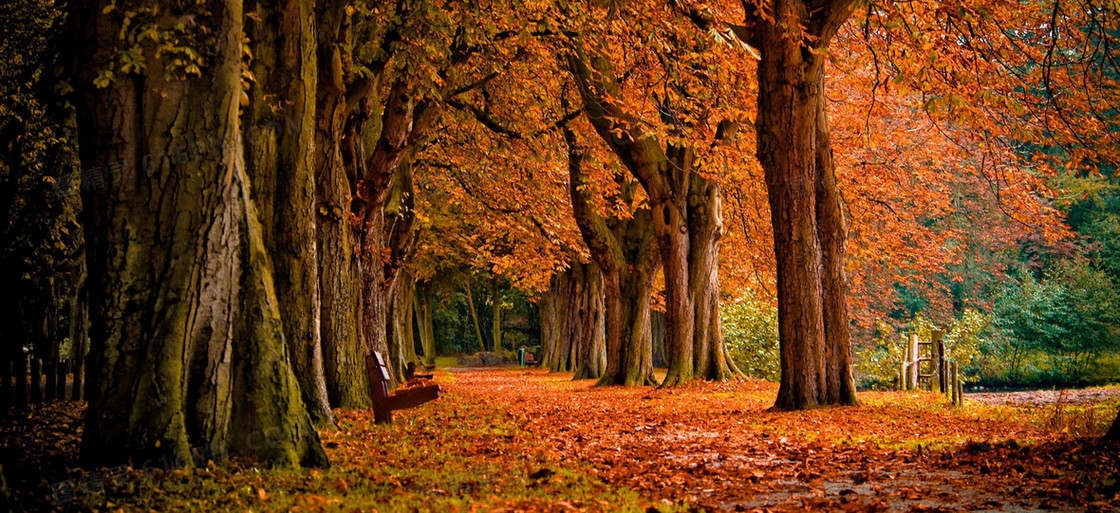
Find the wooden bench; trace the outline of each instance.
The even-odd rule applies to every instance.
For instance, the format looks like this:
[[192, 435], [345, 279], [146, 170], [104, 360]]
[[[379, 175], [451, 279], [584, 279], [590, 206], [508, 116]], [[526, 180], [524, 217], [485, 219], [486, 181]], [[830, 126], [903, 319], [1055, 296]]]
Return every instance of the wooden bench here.
[[370, 386], [370, 392], [376, 423], [392, 423], [392, 411], [415, 407], [438, 398], [441, 391], [439, 385], [431, 384], [402, 389], [391, 394], [388, 389], [389, 379], [388, 369], [382, 356], [376, 351], [367, 357], [366, 362]]

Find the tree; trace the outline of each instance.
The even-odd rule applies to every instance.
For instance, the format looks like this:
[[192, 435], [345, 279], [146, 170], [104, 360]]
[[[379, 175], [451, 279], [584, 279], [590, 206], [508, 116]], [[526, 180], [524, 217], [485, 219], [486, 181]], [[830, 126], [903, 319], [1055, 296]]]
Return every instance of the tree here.
[[80, 38], [75, 46], [81, 92], [78, 114], [82, 166], [118, 171], [104, 189], [85, 191], [85, 231], [88, 244], [91, 352], [89, 405], [82, 445], [83, 458], [96, 464], [117, 464], [128, 460], [173, 466], [190, 465], [196, 456], [217, 459], [230, 455], [254, 456], [275, 466], [323, 465], [327, 462], [291, 368], [271, 265], [246, 169], [238, 102], [243, 93], [241, 66], [244, 12], [238, 0], [222, 0], [200, 5], [166, 8], [99, 1], [76, 4], [71, 20]]
[[[652, 370], [652, 351], [650, 335], [650, 296], [660, 263], [657, 254], [650, 210], [638, 207], [628, 213], [629, 218], [613, 217], [605, 220], [598, 212], [590, 191], [590, 180], [583, 166], [585, 157], [573, 130], [565, 126], [564, 131], [568, 152], [569, 188], [575, 219], [593, 259], [601, 270], [605, 297], [606, 369], [599, 381], [601, 385], [651, 385], [656, 383]], [[632, 205], [637, 184], [616, 173], [620, 188], [620, 198], [625, 204]]]
[[258, 208], [264, 243], [273, 263], [276, 292], [289, 355], [307, 408], [317, 426], [329, 425], [333, 416], [328, 403], [321, 342], [318, 250], [315, 243], [316, 223], [315, 215], [314, 118], [317, 65], [313, 36], [313, 3], [309, 0], [292, 0], [277, 7], [265, 2], [250, 4], [246, 22], [246, 34], [251, 50], [249, 100], [244, 112], [243, 136], [246, 172], [252, 184], [252, 197]]
[[[672, 6], [653, 4], [645, 6], [612, 7], [606, 12], [581, 13], [587, 18], [582, 25], [574, 25], [562, 51], [568, 68], [580, 92], [587, 118], [599, 137], [641, 185], [648, 201], [665, 279], [669, 371], [663, 384], [670, 386], [698, 378], [722, 380], [738, 374], [723, 342], [720, 323], [719, 249], [724, 227], [719, 173], [709, 162], [722, 143], [733, 138], [741, 108], [723, 88], [736, 79], [720, 73], [717, 60], [743, 58], [740, 50], [723, 51], [722, 39], [697, 29]], [[636, 59], [651, 70], [626, 69], [629, 54], [620, 49], [644, 48]], [[623, 18], [627, 23], [600, 25], [599, 19]], [[634, 44], [645, 39], [657, 40], [657, 44]]]
[[758, 52], [758, 117], [756, 121], [757, 153], [765, 173], [775, 244], [781, 361], [781, 381], [775, 407], [781, 409], [807, 408], [822, 404], [852, 404], [856, 402], [852, 372], [844, 246], [845, 229], [835, 177], [824, 88], [824, 71], [829, 43], [851, 13], [855, 2], [850, 0], [811, 2], [796, 0], [776, 0], [760, 6], [744, 1], [746, 39]]

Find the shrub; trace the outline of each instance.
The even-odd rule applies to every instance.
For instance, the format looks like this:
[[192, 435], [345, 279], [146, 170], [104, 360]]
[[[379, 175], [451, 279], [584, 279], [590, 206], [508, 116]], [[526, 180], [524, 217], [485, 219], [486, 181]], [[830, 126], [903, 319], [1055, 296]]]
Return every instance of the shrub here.
[[722, 307], [721, 312], [722, 328], [725, 342], [733, 360], [743, 372], [754, 378], [776, 381], [780, 378], [780, 365], [778, 319], [777, 308], [768, 303], [751, 299], [741, 299]]

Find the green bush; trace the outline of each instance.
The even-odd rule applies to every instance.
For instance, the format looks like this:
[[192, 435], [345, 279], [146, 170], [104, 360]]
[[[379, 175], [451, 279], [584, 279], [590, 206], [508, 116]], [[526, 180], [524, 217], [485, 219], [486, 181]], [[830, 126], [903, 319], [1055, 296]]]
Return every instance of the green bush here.
[[744, 373], [755, 378], [776, 381], [780, 378], [780, 365], [778, 319], [777, 308], [768, 303], [749, 299], [741, 299], [722, 307], [721, 312], [722, 328], [725, 342], [733, 360]]
[[1082, 259], [1072, 259], [1058, 264], [1040, 279], [1025, 271], [997, 297], [995, 304], [996, 326], [999, 331], [1000, 355], [1007, 364], [1003, 373], [992, 373], [993, 383], [1021, 386], [1077, 384], [1089, 384], [1100, 381], [1102, 360], [1120, 350], [1120, 320], [1115, 313], [1120, 306], [1120, 296], [1110, 275]]

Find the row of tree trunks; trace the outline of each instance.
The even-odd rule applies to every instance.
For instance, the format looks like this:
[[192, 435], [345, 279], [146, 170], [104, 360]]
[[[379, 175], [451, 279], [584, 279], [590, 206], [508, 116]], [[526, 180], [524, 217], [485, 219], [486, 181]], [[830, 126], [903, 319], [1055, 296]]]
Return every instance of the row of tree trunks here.
[[757, 153], [765, 172], [775, 243], [781, 351], [781, 382], [775, 408], [798, 409], [824, 404], [853, 404], [856, 399], [851, 371], [849, 327], [844, 269], [844, 226], [834, 172], [823, 88], [827, 46], [840, 25], [851, 14], [852, 0], [835, 0], [816, 7], [801, 1], [777, 2], [766, 19], [748, 13], [747, 25], [753, 28], [753, 45], [762, 54], [758, 69], [759, 94], [757, 128]]
[[104, 190], [84, 188], [90, 329], [89, 402], [82, 445], [82, 459], [90, 464], [191, 465], [196, 458], [253, 457], [277, 467], [327, 464], [290, 362], [271, 263], [246, 169], [239, 109], [244, 15], [240, 0], [169, 6], [155, 22], [167, 30], [184, 19], [205, 60], [198, 75], [173, 76], [175, 55], [157, 53], [155, 46], [144, 46], [147, 67], [131, 77], [117, 79], [98, 89], [92, 86], [97, 71], [110, 68], [119, 48], [120, 13], [131, 7], [106, 0], [77, 4], [71, 20], [80, 40], [74, 45], [82, 90], [78, 108], [82, 168], [121, 169]]
[[[649, 198], [652, 222], [664, 274], [666, 297], [668, 371], [663, 386], [680, 384], [696, 378], [726, 380], [737, 374], [722, 339], [719, 312], [718, 264], [719, 243], [722, 232], [722, 205], [717, 183], [702, 176], [692, 147], [673, 144], [663, 147], [654, 134], [644, 129], [644, 125], [615, 103], [621, 96], [608, 59], [600, 54], [590, 55], [577, 46], [568, 53], [569, 68], [579, 88], [587, 116], [597, 133], [641, 184]], [[618, 136], [620, 129], [627, 135]]]
[[[651, 217], [648, 210], [640, 210], [628, 219], [612, 218], [609, 223], [598, 214], [587, 189], [588, 180], [582, 168], [584, 156], [572, 131], [565, 126], [564, 133], [568, 149], [569, 187], [574, 214], [582, 236], [602, 276], [604, 295], [604, 308], [606, 367], [598, 383], [602, 385], [651, 385], [656, 383], [653, 373], [650, 328], [650, 301], [655, 277], [661, 264], [657, 256]], [[634, 182], [623, 182], [621, 189], [624, 196], [633, 194]]]
[[[19, 408], [27, 405], [62, 400], [80, 400], [83, 380], [81, 362], [68, 359], [57, 359], [52, 362], [45, 362], [39, 359], [29, 359], [25, 356], [21, 358], [0, 358], [0, 413], [6, 412], [13, 408]], [[66, 393], [70, 382], [70, 395]]]

